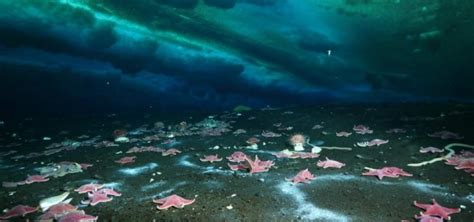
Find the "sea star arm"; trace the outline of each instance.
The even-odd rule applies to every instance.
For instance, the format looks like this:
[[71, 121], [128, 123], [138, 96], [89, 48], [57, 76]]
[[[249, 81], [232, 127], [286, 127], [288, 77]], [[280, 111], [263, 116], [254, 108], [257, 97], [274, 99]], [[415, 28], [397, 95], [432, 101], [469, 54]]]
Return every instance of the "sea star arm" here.
[[161, 205], [157, 206], [157, 210], [158, 209], [162, 210], [167, 209], [174, 206], [177, 207], [175, 204], [170, 202], [171, 201], [167, 201], [165, 202]]
[[188, 199], [181, 198], [181, 203], [184, 205], [188, 205], [192, 204], [195, 200], [195, 199], [188, 200]]
[[417, 207], [425, 210], [429, 208], [429, 207], [433, 205], [429, 204], [421, 204], [416, 202], [418, 201], [414, 201], [414, 202], [413, 204]]

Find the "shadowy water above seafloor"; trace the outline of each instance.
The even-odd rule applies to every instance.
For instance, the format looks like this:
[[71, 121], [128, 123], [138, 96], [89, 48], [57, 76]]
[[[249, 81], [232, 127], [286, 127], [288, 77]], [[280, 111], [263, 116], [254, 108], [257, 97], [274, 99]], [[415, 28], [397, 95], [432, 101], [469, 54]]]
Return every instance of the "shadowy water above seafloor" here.
[[[97, 216], [100, 221], [151, 221], [155, 220], [218, 221], [288, 221], [292, 220], [337, 221], [415, 221], [413, 216], [423, 210], [414, 206], [412, 202], [431, 203], [432, 198], [445, 207], [461, 208], [461, 212], [451, 215], [452, 221], [473, 221], [473, 177], [468, 173], [446, 164], [442, 161], [419, 167], [411, 167], [406, 164], [429, 160], [448, 153], [420, 153], [420, 147], [436, 147], [441, 149], [449, 143], [474, 144], [474, 106], [462, 104], [389, 104], [385, 105], [335, 105], [303, 108], [267, 109], [240, 112], [190, 115], [184, 118], [150, 114], [132, 115], [118, 114], [105, 117], [3, 120], [0, 130], [0, 182], [13, 182], [0, 190], [0, 209], [6, 209], [21, 204], [37, 207], [40, 200], [70, 191], [71, 204], [76, 205], [87, 214]], [[293, 150], [287, 139], [297, 133], [303, 134], [315, 145], [325, 147], [345, 147], [353, 150], [322, 150], [317, 158], [279, 158], [274, 155], [285, 149]], [[254, 161], [256, 154], [262, 161], [271, 160], [275, 162], [267, 172], [249, 173], [245, 170], [232, 171], [227, 164], [233, 164], [226, 157], [237, 151], [242, 151]], [[87, 183], [102, 184], [123, 194], [109, 201], [92, 206], [80, 202], [87, 199], [87, 194], [79, 194], [73, 190]], [[152, 199], [165, 197], [174, 194], [196, 201], [180, 209], [158, 210]], [[378, 169], [387, 166], [399, 167], [413, 176], [378, 179], [372, 176], [363, 176], [366, 167]], [[316, 178], [308, 182], [294, 185], [286, 180], [307, 168]], [[316, 165], [318, 160], [323, 161], [326, 157], [346, 164], [340, 169], [321, 168]], [[49, 181], [27, 184], [17, 183], [34, 174], [48, 175]], [[386, 144], [368, 147], [357, 145], [374, 139], [389, 140]], [[362, 124], [374, 132], [363, 134], [354, 133], [353, 127]], [[211, 163], [199, 161], [206, 156], [216, 154], [224, 160]], [[136, 156], [135, 161], [124, 165], [114, 162], [128, 156]], [[174, 155], [163, 156], [171, 147], [180, 150]], [[447, 138], [432, 137], [443, 131], [451, 132]], [[25, 216], [31, 220], [37, 218], [43, 213], [37, 212]], [[467, 148], [455, 147], [456, 155], [463, 151], [472, 151]], [[92, 165], [71, 170], [75, 163]], [[247, 149], [250, 145], [256, 138], [258, 149]], [[346, 137], [338, 137], [335, 132], [352, 133]], [[306, 152], [310, 152], [312, 146], [306, 145]], [[26, 219], [20, 217], [12, 221]], [[267, 138], [269, 132], [275, 133]]]

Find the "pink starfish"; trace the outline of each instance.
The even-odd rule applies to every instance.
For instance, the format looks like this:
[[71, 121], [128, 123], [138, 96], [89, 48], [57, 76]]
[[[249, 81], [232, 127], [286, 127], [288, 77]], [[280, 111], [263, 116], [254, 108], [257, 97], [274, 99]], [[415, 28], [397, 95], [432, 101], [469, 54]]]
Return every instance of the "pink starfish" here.
[[362, 175], [369, 176], [377, 176], [380, 181], [381, 179], [382, 181], [383, 177], [388, 177], [397, 178], [400, 176], [411, 176], [413, 175], [406, 172], [399, 168], [395, 167], [384, 167], [380, 169], [374, 169], [365, 167], [367, 168], [364, 168], [370, 171], [363, 173], [362, 174]]
[[261, 141], [259, 139], [255, 137], [253, 137], [249, 138], [246, 142], [247, 144], [252, 145], [259, 143]]
[[94, 206], [102, 202], [108, 202], [113, 200], [113, 198], [108, 196], [108, 195], [115, 196], [121, 196], [121, 194], [117, 192], [112, 189], [105, 188], [103, 189], [92, 192], [89, 192], [88, 195], [89, 200], [82, 201], [83, 204], [89, 204], [92, 206]]
[[427, 152], [433, 153], [437, 153], [437, 152], [439, 153], [444, 151], [444, 149], [440, 149], [435, 147], [421, 147], [419, 151], [421, 153], [429, 153]]
[[406, 130], [399, 128], [392, 128], [394, 129], [387, 130], [386, 133], [406, 133]]
[[165, 151], [162, 152], [162, 156], [166, 156], [170, 155], [174, 156], [178, 154], [176, 153], [181, 153], [181, 151], [173, 148], [172, 148], [170, 149], [169, 149]]
[[466, 159], [460, 160], [458, 164], [455, 168], [457, 169], [474, 170], [474, 158], [468, 158], [470, 159]]
[[204, 162], [208, 162], [212, 163], [215, 162], [222, 161], [222, 158], [219, 158], [217, 154], [216, 155], [212, 155], [204, 156], [204, 158], [201, 158], [200, 161]]
[[370, 141], [368, 145], [369, 147], [372, 146], [379, 146], [385, 144], [389, 142], [389, 140], [373, 139], [375, 140]]
[[[303, 159], [312, 158], [317, 158], [321, 155], [320, 154], [307, 152], [299, 152], [296, 154], [300, 157], [299, 158]], [[288, 157], [291, 158], [292, 158], [292, 156]]]
[[147, 147], [142, 148], [142, 152], [162, 152], [165, 150], [159, 147], [149, 146]]
[[458, 155], [454, 155], [451, 157], [447, 159], [445, 163], [448, 165], [457, 165], [461, 163], [463, 161], [470, 159], [474, 159], [474, 153], [470, 152], [463, 152], [463, 153]]
[[459, 155], [453, 155], [453, 156], [447, 159], [446, 160], [445, 164], [450, 165], [457, 165], [463, 160], [464, 160], [466, 159]]
[[293, 152], [292, 154], [287, 157], [288, 158], [292, 159], [296, 159], [301, 158], [301, 153], [299, 152]]
[[417, 207], [425, 210], [426, 211], [422, 213], [425, 215], [436, 216], [442, 217], [444, 219], [450, 220], [450, 214], [458, 213], [462, 210], [459, 208], [447, 208], [442, 206], [437, 203], [435, 199], [432, 199], [433, 204], [421, 204], [414, 201], [414, 205]]
[[136, 158], [136, 156], [125, 156], [127, 157], [122, 157], [122, 158], [114, 162], [118, 163], [122, 164], [122, 165], [130, 163], [134, 163]]
[[468, 151], [461, 151], [461, 155], [464, 157], [469, 158], [474, 157], [474, 152]]
[[336, 136], [339, 137], [347, 137], [353, 134], [348, 132], [343, 131], [341, 132], [336, 132]]
[[229, 168], [234, 171], [243, 170], [248, 169], [248, 167], [246, 167], [246, 166], [242, 164], [238, 164], [234, 165], [232, 164], [228, 164]]
[[98, 204], [99, 203], [105, 202], [109, 202], [113, 200], [113, 198], [112, 197], [108, 197], [107, 194], [99, 192], [91, 192], [93, 193], [88, 193], [88, 200], [84, 200], [80, 202], [83, 204], [89, 204], [92, 206], [94, 206]]
[[225, 157], [231, 162], [241, 162], [245, 161], [246, 155], [245, 153], [238, 151], [234, 152], [231, 156]]
[[290, 154], [288, 154], [282, 151], [283, 152], [275, 153], [271, 154], [275, 156], [278, 158], [286, 158], [295, 159], [299, 158], [303, 159], [312, 158], [316, 158], [320, 156], [320, 155], [316, 153], [302, 152], [293, 152]]
[[81, 169], [87, 170], [88, 168], [93, 166], [93, 164], [82, 163], [78, 164], [80, 165]]
[[464, 138], [460, 136], [456, 133], [454, 133], [449, 131], [443, 130], [445, 131], [440, 131], [432, 133], [433, 134], [428, 134], [429, 137], [437, 137], [443, 139], [462, 139]]
[[40, 217], [39, 221], [47, 221], [55, 219], [72, 212], [76, 212], [78, 208], [68, 203], [58, 203], [58, 204], [51, 206], [47, 211], [47, 212]]
[[279, 137], [282, 135], [280, 134], [269, 131], [264, 131], [260, 134], [264, 137], [271, 138], [275, 137]]
[[28, 175], [27, 179], [24, 182], [27, 184], [29, 184], [37, 182], [44, 182], [49, 181], [49, 177], [48, 179], [47, 176], [39, 175]]
[[354, 126], [353, 129], [357, 134], [372, 134], [373, 132], [373, 130], [370, 130], [370, 128], [366, 126], [362, 125], [356, 125], [358, 126]]
[[308, 169], [307, 169], [300, 171], [296, 176], [291, 179], [286, 179], [287, 181], [291, 181], [293, 184], [302, 183], [300, 182], [309, 183], [311, 179], [312, 180], [316, 178]]
[[318, 167], [329, 168], [341, 168], [346, 165], [345, 164], [334, 160], [332, 160], [326, 157], [326, 160], [324, 161], [318, 161], [317, 164]]
[[445, 163], [448, 165], [455, 165], [455, 168], [459, 170], [459, 169], [463, 169], [465, 172], [470, 173], [471, 173], [471, 176], [474, 176], [473, 172], [474, 174], [474, 153], [470, 152], [463, 152], [462, 154], [458, 155], [454, 155], [448, 159], [447, 158]]
[[288, 158], [291, 156], [288, 154], [283, 152], [279, 152], [277, 153], [273, 153], [272, 155], [276, 156], [278, 158]]
[[232, 170], [236, 170], [249, 169], [250, 167], [250, 173], [265, 172], [269, 170], [274, 164], [274, 162], [272, 161], [260, 161], [257, 155], [255, 157], [255, 161], [251, 160], [250, 158], [246, 156], [245, 159], [247, 162], [244, 166], [244, 164], [233, 165], [229, 164], [228, 165], [231, 169]]
[[135, 146], [131, 148], [127, 151], [125, 152], [128, 153], [137, 153], [142, 152], [142, 149], [139, 147]]
[[99, 192], [104, 194], [118, 197], [122, 195], [122, 194], [110, 188], [105, 188], [101, 189], [95, 192]]
[[36, 212], [38, 208], [34, 208], [26, 205], [18, 205], [10, 209], [2, 216], [0, 216], [0, 219], [5, 220], [3, 219], [8, 219], [13, 217], [24, 216], [30, 213]]
[[389, 142], [389, 140], [373, 139], [373, 140], [366, 142], [368, 141], [364, 142], [358, 142], [357, 145], [361, 147], [365, 147], [378, 146], [385, 144]]
[[91, 184], [87, 184], [83, 185], [80, 187], [74, 190], [80, 194], [84, 193], [93, 192], [98, 190], [100, 189], [105, 185], [100, 184], [96, 184], [92, 183]]
[[276, 137], [280, 137], [281, 135], [282, 134], [271, 132], [273, 131], [263, 131], [261, 135], [264, 137], [271, 138]]
[[238, 129], [233, 132], [234, 135], [238, 135], [241, 134], [246, 133], [246, 130], [242, 129]]
[[98, 220], [98, 216], [93, 216], [85, 214], [83, 211], [75, 211], [77, 212], [72, 212], [60, 217], [58, 220], [58, 222], [93, 222]]
[[416, 215], [414, 216], [418, 221], [419, 222], [442, 222], [444, 221], [443, 218], [436, 217], [428, 215], [426, 215], [422, 213], [420, 213], [420, 216]]
[[137, 147], [135, 146], [128, 150], [126, 153], [133, 153], [150, 152], [161, 152], [165, 151], [164, 149], [157, 147], [152, 146], [144, 147]]
[[196, 200], [194, 199], [191, 200], [185, 199], [175, 194], [174, 194], [165, 198], [159, 199], [154, 199], [153, 202], [157, 204], [157, 209], [161, 210], [165, 210], [171, 207], [182, 208], [187, 205], [193, 204], [192, 203]]
[[272, 161], [263, 161], [259, 160], [258, 156], [256, 155], [254, 161], [247, 157], [246, 156], [246, 161], [247, 161], [250, 167], [250, 173], [267, 172], [270, 168], [270, 167], [274, 165], [274, 162]]

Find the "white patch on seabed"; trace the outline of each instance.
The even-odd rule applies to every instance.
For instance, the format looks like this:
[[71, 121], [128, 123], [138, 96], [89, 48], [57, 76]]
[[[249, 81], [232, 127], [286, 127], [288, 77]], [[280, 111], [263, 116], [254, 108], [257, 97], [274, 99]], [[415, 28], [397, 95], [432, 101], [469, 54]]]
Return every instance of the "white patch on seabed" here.
[[[229, 175], [233, 173], [235, 171], [229, 170], [231, 169], [227, 170], [224, 170], [216, 168], [212, 166], [207, 166], [209, 167], [203, 167], [203, 172], [201, 173], [205, 174], [210, 173], [215, 173], [225, 175]], [[237, 171], [236, 173], [238, 173]]]
[[103, 186], [108, 188], [119, 189], [122, 185], [122, 183], [115, 182], [109, 182], [111, 183], [106, 183], [102, 184], [105, 185]]
[[198, 165], [193, 163], [188, 160], [190, 156], [188, 155], [183, 155], [179, 158], [178, 163], [178, 165], [181, 166], [188, 167], [192, 168], [199, 169], [202, 167]]
[[143, 196], [138, 199], [139, 202], [148, 201], [155, 199], [162, 198], [160, 197], [165, 197], [171, 194], [175, 189], [174, 188], [170, 188], [172, 189], [165, 190], [157, 194], [150, 195], [146, 196], [143, 197]]
[[176, 185], [166, 190], [164, 190], [156, 194], [143, 197], [139, 199], [139, 201], [143, 201], [148, 200], [155, 198], [158, 198], [165, 197], [172, 194], [178, 187], [188, 184], [187, 183], [186, 181], [183, 181], [176, 184]]
[[[447, 196], [454, 197], [447, 192], [447, 188], [435, 184], [427, 183], [420, 181], [410, 180], [410, 178], [406, 178], [406, 180], [391, 182], [389, 177], [385, 180], [379, 180], [375, 177], [359, 176], [339, 174], [333, 174], [331, 175], [325, 175], [317, 176], [315, 181], [319, 181], [319, 183], [315, 183], [316, 186], [321, 185], [331, 185], [331, 181], [354, 181], [358, 182], [371, 183], [379, 185], [398, 186], [405, 186], [417, 190], [421, 192], [427, 193], [432, 195]], [[329, 184], [322, 184], [322, 182], [326, 182]]]
[[205, 184], [204, 185], [209, 188], [214, 189], [219, 188], [223, 188], [225, 186], [224, 183], [223, 183], [219, 181], [207, 181], [203, 183]]
[[182, 144], [182, 142], [178, 140], [174, 140], [169, 143], [165, 144], [161, 144], [161, 146], [169, 148], [174, 147], [178, 145]]
[[279, 151], [267, 150], [252, 150], [248, 149], [250, 150], [243, 150], [244, 153], [260, 154], [266, 154], [271, 155], [278, 152]]
[[164, 181], [157, 181], [159, 182], [155, 182], [144, 186], [142, 186], [141, 191], [144, 192], [150, 190], [155, 189], [164, 185], [168, 182]]
[[447, 192], [441, 192], [436, 190], [446, 190], [448, 189], [439, 185], [428, 183], [416, 181], [407, 181], [406, 183], [402, 183], [402, 184], [406, 184], [408, 186], [416, 189], [422, 192], [429, 193], [441, 193], [445, 194]]
[[474, 195], [471, 194], [471, 195], [466, 196], [466, 199], [470, 201], [472, 203], [474, 203]]
[[335, 174], [327, 174], [329, 175], [324, 175], [316, 176], [316, 179], [319, 181], [344, 181], [355, 180], [359, 179], [359, 178], [353, 175]]
[[351, 221], [351, 219], [344, 215], [330, 210], [319, 208], [312, 203], [306, 200], [306, 195], [300, 190], [296, 187], [287, 182], [282, 182], [277, 185], [278, 189], [283, 193], [291, 196], [294, 200], [297, 205], [296, 214], [300, 216], [304, 220], [311, 220], [322, 219], [325, 221], [338, 221], [342, 222]]
[[171, 188], [167, 190], [162, 191], [157, 194], [156, 197], [160, 197], [164, 196], [162, 197], [169, 195], [174, 191], [175, 191], [175, 188], [177, 187], [172, 187], [174, 188]]
[[136, 176], [150, 171], [158, 167], [158, 164], [154, 163], [149, 163], [143, 166], [131, 168], [122, 168], [117, 171], [121, 173], [130, 176]]
[[94, 179], [85, 179], [77, 181], [80, 182], [82, 184], [86, 184], [93, 183], [97, 184], [98, 182], [98, 180]]

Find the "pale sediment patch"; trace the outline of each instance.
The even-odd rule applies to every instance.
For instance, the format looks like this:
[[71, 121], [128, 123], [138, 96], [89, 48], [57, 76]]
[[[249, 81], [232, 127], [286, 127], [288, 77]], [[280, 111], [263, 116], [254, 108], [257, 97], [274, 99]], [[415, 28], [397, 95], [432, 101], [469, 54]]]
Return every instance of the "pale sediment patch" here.
[[194, 163], [193, 163], [188, 160], [191, 157], [188, 155], [183, 155], [178, 159], [178, 163], [177, 165], [191, 168], [198, 169], [202, 168], [203, 167], [198, 165]]
[[92, 183], [98, 184], [99, 182], [99, 180], [93, 179], [85, 179], [77, 181], [77, 183], [82, 184], [80, 185]]
[[261, 154], [266, 154], [271, 155], [276, 152], [277, 152], [279, 151], [267, 150], [253, 150], [247, 149], [249, 150], [243, 149], [245, 150], [241, 150], [245, 153]]
[[287, 195], [291, 196], [297, 206], [295, 214], [299, 216], [304, 220], [314, 220], [333, 221], [342, 222], [351, 221], [351, 218], [337, 212], [317, 207], [317, 206], [310, 202], [306, 200], [306, 196], [305, 193], [298, 189], [297, 186], [294, 186], [287, 182], [282, 182], [276, 186], [281, 192]]
[[104, 187], [116, 189], [120, 189], [120, 186], [121, 188], [123, 184], [118, 182], [109, 182], [111, 183], [106, 183], [102, 184], [104, 185]]
[[165, 181], [157, 181], [159, 182], [155, 182], [144, 186], [142, 186], [141, 191], [144, 192], [158, 188], [163, 186], [168, 183]]
[[447, 196], [451, 196], [451, 197], [455, 196], [448, 193], [448, 189], [439, 185], [430, 183], [422, 182], [423, 181], [410, 180], [410, 178], [406, 178], [406, 180], [398, 181], [389, 181], [390, 177], [385, 180], [379, 180], [375, 178], [370, 177], [349, 175], [339, 174], [333, 174], [331, 175], [325, 175], [317, 176], [313, 185], [318, 186], [325, 185], [334, 185], [330, 182], [339, 181], [351, 181], [356, 182], [367, 183], [377, 185], [396, 186], [403, 187], [407, 187], [411, 189], [414, 189], [418, 191], [432, 195]]
[[[207, 166], [209, 167], [203, 167], [203, 172], [202, 172], [203, 174], [212, 173], [220, 174], [225, 175], [229, 175], [235, 172], [231, 170], [225, 170], [217, 168], [212, 166]], [[240, 173], [238, 172], [237, 172], [235, 173]]]
[[217, 181], [208, 181], [204, 182], [204, 185], [209, 188], [214, 189], [219, 188], [223, 188], [225, 186], [223, 182]]
[[164, 196], [169, 195], [176, 190], [176, 187], [175, 187], [162, 191], [155, 195], [156, 196]]
[[122, 168], [117, 171], [120, 173], [129, 176], [136, 176], [145, 173], [149, 172], [158, 167], [158, 164], [154, 163], [149, 163], [147, 164], [142, 166], [136, 167]]
[[[139, 199], [139, 201], [143, 201], [150, 200], [157, 197], [164, 197], [173, 194], [176, 190], [178, 188], [181, 186], [185, 185], [189, 182], [184, 181], [177, 183], [177, 184], [170, 188], [165, 190], [162, 190], [161, 192], [151, 195], [146, 196]], [[160, 185], [160, 184], [155, 185], [156, 187], [160, 187], [163, 185], [167, 184], [165, 181], [164, 183]], [[151, 186], [150, 189], [152, 189]]]
[[397, 183], [400, 185], [406, 185], [422, 192], [429, 193], [441, 193], [446, 194], [447, 188], [443, 187], [439, 185], [428, 183], [417, 181], [406, 181], [408, 182]]
[[465, 197], [465, 198], [472, 203], [474, 203], [474, 195], [472, 194], [469, 195]]
[[182, 142], [178, 140], [174, 140], [169, 143], [165, 144], [161, 144], [161, 146], [171, 148], [179, 145], [183, 143]]

